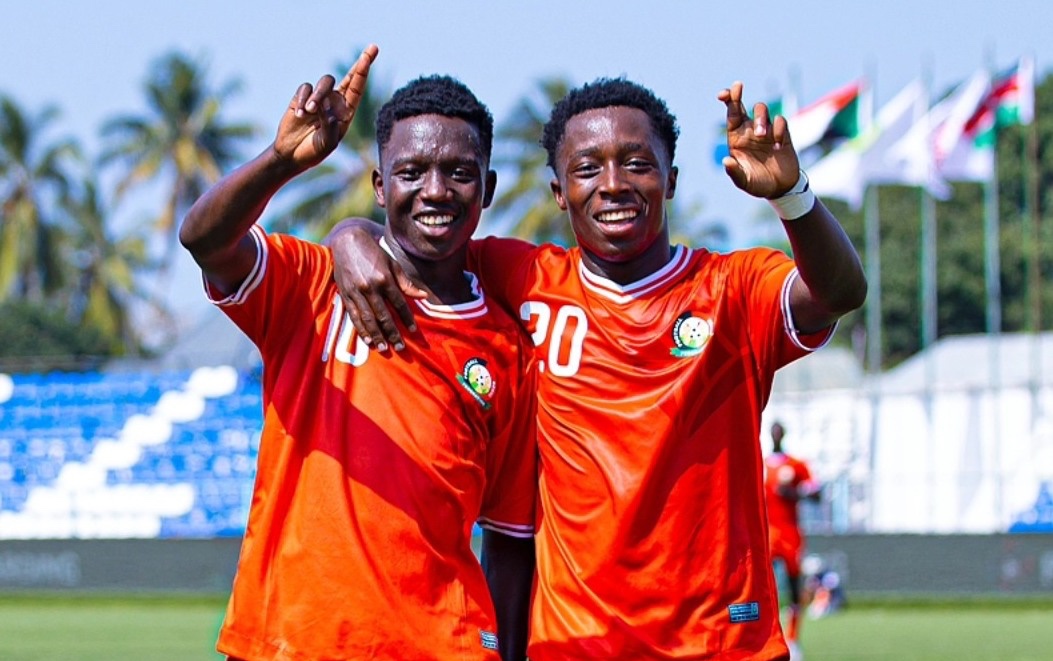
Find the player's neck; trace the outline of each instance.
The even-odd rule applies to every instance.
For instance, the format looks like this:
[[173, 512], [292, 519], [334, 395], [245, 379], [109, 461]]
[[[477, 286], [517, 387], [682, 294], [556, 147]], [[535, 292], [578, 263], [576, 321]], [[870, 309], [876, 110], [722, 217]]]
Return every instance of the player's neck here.
[[655, 273], [667, 265], [674, 256], [674, 247], [670, 245], [667, 234], [659, 237], [643, 251], [638, 254], [622, 260], [618, 259], [607, 259], [584, 248], [581, 251], [582, 261], [586, 268], [593, 273], [621, 285], [626, 285], [640, 281]]

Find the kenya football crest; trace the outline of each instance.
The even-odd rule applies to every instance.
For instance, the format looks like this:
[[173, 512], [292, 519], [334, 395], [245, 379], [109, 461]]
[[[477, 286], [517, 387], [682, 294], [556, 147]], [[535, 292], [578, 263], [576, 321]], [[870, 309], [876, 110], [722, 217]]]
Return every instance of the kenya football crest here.
[[480, 358], [471, 358], [466, 362], [457, 378], [460, 383], [485, 410], [491, 407], [490, 401], [493, 397], [496, 385], [488, 368], [486, 361]]
[[671, 349], [671, 355], [678, 357], [690, 357], [698, 355], [702, 352], [712, 335], [712, 322], [695, 316], [689, 311], [683, 313], [675, 322], [672, 331], [673, 340], [675, 347]]

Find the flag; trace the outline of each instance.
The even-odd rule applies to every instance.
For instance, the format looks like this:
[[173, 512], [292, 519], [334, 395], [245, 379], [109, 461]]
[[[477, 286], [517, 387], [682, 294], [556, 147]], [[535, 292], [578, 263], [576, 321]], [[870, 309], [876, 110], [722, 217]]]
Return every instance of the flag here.
[[858, 80], [837, 89], [787, 117], [787, 121], [794, 146], [798, 153], [821, 143], [833, 140], [853, 138], [859, 134], [862, 126], [861, 107], [861, 96], [866, 83], [862, 80]]
[[938, 167], [943, 177], [950, 181], [989, 181], [994, 175], [994, 153], [996, 145], [996, 131], [1000, 128], [1015, 124], [1028, 124], [1033, 120], [1034, 108], [1034, 66], [1030, 58], [1022, 58], [1015, 66], [996, 76], [979, 105], [965, 123], [959, 141], [945, 154], [938, 154]]
[[946, 199], [950, 196], [951, 190], [940, 168], [949, 153], [961, 139], [967, 123], [980, 105], [989, 87], [989, 74], [981, 69], [968, 79], [958, 85], [944, 98], [930, 108], [890, 150], [889, 162], [901, 172], [900, 183], [924, 187], [934, 196], [940, 199]]
[[919, 81], [914, 81], [902, 89], [896, 96], [880, 109], [875, 119], [862, 133], [843, 143], [808, 169], [810, 186], [818, 196], [844, 200], [857, 209], [861, 206], [864, 192], [868, 184], [885, 183], [907, 183], [900, 180], [900, 172], [887, 159], [891, 147], [906, 135], [925, 109], [925, 86]]
[[993, 92], [997, 96], [996, 115], [996, 123], [999, 128], [1015, 124], [1028, 125], [1034, 120], [1034, 86], [1035, 80], [1033, 59], [1029, 57], [1024, 57], [1019, 60], [1018, 64], [997, 77]]
[[[716, 165], [723, 166], [723, 158], [729, 155], [729, 151], [727, 143], [726, 121], [720, 123], [717, 129], [717, 135], [713, 152], [713, 158]], [[773, 118], [777, 115], [783, 114], [786, 103], [783, 97], [778, 97], [766, 103], [769, 110], [769, 116]], [[752, 118], [752, 106], [748, 111], [749, 114]]]

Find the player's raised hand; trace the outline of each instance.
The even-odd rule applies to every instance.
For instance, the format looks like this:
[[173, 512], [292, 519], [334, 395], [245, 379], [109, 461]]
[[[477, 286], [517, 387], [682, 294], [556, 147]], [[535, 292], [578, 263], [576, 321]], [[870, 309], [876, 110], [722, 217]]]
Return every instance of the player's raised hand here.
[[776, 198], [790, 190], [798, 180], [800, 167], [797, 154], [793, 147], [785, 118], [779, 115], [772, 122], [767, 105], [760, 103], [755, 104], [751, 119], [742, 101], [743, 84], [735, 81], [730, 88], [722, 90], [717, 98], [725, 104], [727, 115], [727, 136], [729, 153], [722, 162], [726, 172], [738, 188], [754, 196], [765, 198]]
[[363, 50], [355, 63], [339, 83], [330, 74], [320, 78], [315, 86], [305, 83], [301, 84], [292, 98], [279, 126], [273, 147], [280, 158], [290, 161], [299, 168], [306, 169], [320, 162], [336, 149], [349, 127], [365, 88], [369, 70], [379, 51], [377, 45], [371, 44]]

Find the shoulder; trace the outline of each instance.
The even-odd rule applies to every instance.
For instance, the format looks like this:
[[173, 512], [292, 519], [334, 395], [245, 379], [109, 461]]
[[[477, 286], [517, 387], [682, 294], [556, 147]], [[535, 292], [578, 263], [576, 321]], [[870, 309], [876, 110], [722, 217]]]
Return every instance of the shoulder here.
[[771, 268], [783, 264], [792, 263], [790, 256], [783, 251], [772, 247], [760, 246], [730, 251], [722, 256], [722, 261], [731, 267], [747, 269], [756, 269]]

